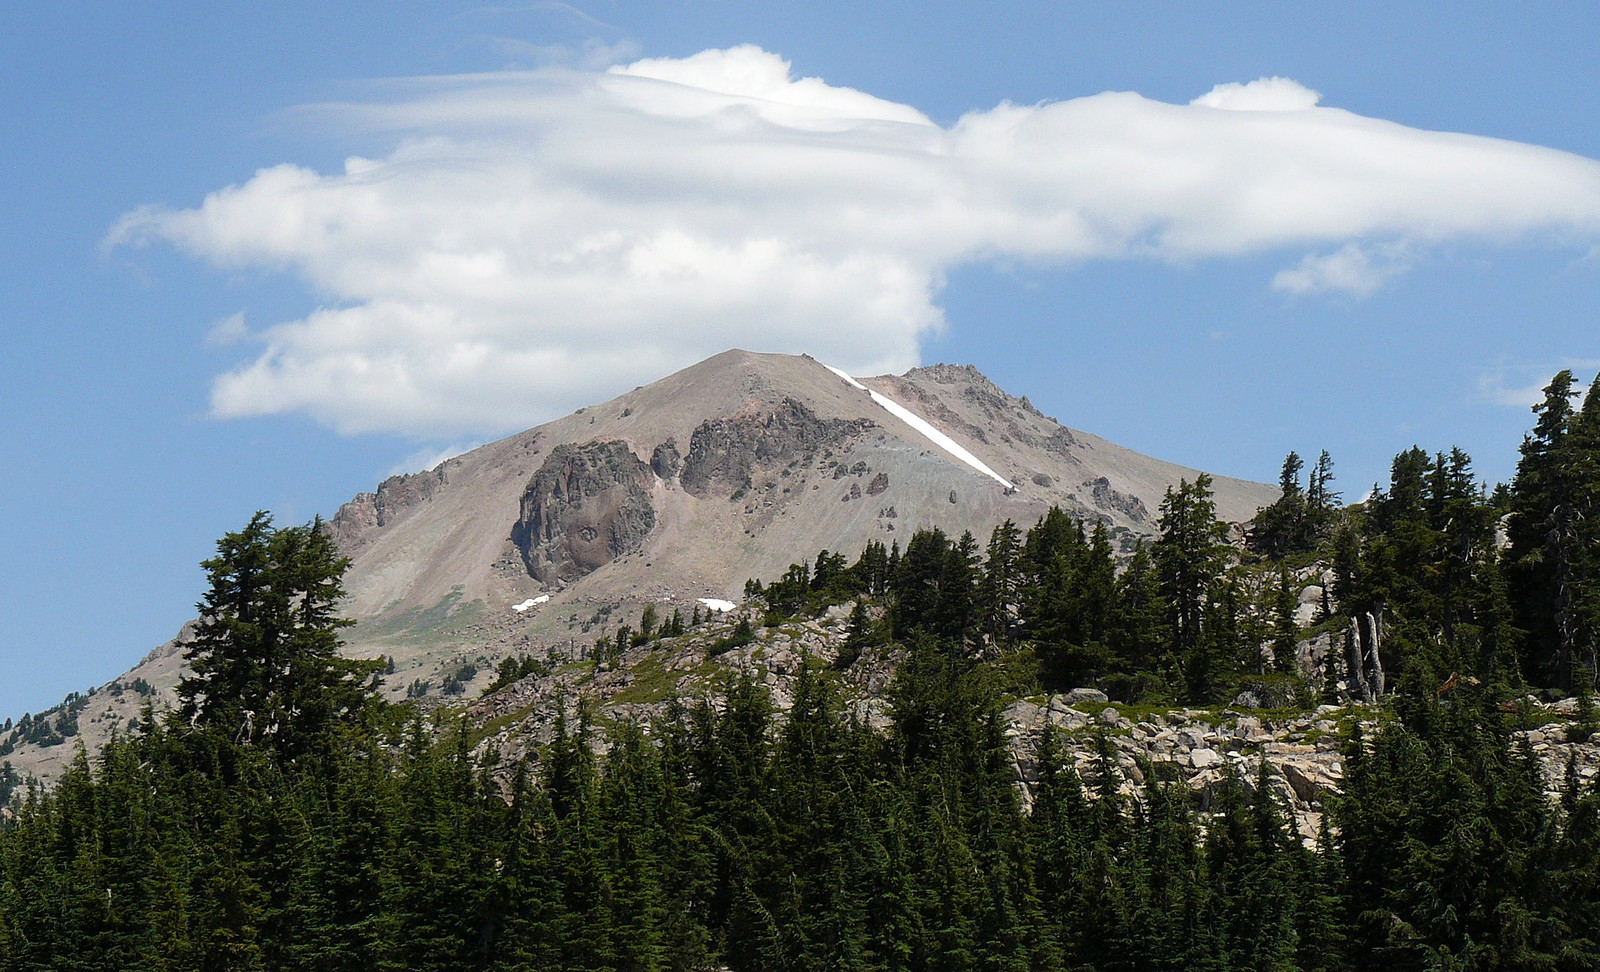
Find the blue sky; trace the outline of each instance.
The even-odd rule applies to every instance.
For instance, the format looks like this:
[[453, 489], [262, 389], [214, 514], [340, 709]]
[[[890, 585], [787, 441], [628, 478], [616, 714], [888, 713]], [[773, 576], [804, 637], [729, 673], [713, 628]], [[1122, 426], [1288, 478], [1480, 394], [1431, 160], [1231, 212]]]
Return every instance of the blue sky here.
[[937, 4], [527, 3], [153, 4], [66, 2], [0, 12], [0, 430], [8, 460], [0, 503], [0, 715], [38, 709], [122, 671], [191, 616], [213, 540], [263, 507], [298, 523], [405, 467], [617, 393], [724, 346], [807, 352], [854, 369], [967, 361], [1064, 422], [1163, 458], [1270, 482], [1287, 450], [1332, 452], [1340, 488], [1359, 497], [1404, 447], [1465, 448], [1490, 480], [1511, 475], [1529, 393], [1562, 366], [1593, 374], [1600, 271], [1599, 9], [1590, 4], [1500, 5], [1346, 4]]

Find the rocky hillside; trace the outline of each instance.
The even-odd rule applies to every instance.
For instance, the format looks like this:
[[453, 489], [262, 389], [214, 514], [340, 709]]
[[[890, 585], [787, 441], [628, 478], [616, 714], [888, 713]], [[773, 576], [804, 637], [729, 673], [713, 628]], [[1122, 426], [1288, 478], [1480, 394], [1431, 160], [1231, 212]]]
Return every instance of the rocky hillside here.
[[[1253, 787], [1262, 766], [1305, 841], [1315, 840], [1328, 798], [1338, 793], [1343, 776], [1342, 746], [1356, 723], [1370, 733], [1381, 710], [1363, 706], [1321, 706], [1307, 713], [1232, 707], [1210, 709], [1113, 706], [1098, 689], [1080, 688], [1068, 693], [1017, 698], [1003, 712], [1016, 778], [1027, 804], [1039, 771], [1036, 755], [1046, 729], [1057, 731], [1066, 759], [1088, 779], [1102, 735], [1113, 749], [1125, 792], [1132, 794], [1153, 773], [1160, 781], [1180, 783], [1197, 792], [1203, 811], [1228, 774], [1236, 774]], [[861, 722], [886, 730], [891, 719], [884, 695], [899, 655], [867, 653], [852, 661], [839, 658], [847, 630], [846, 609], [839, 607], [820, 618], [758, 629], [748, 645], [728, 645], [735, 622], [722, 618], [684, 636], [635, 647], [613, 660], [559, 662], [470, 703], [465, 719], [481, 736], [480, 748], [515, 757], [548, 740], [555, 714], [571, 715], [581, 702], [599, 728], [620, 721], [647, 722], [668, 716], [670, 699], [716, 698], [729, 678], [748, 677], [764, 685], [780, 712], [792, 702], [795, 676], [806, 659], [829, 666]], [[1537, 757], [1553, 800], [1571, 762], [1585, 782], [1600, 776], [1600, 733], [1574, 740], [1577, 699], [1545, 704], [1530, 696], [1525, 702], [1528, 727], [1516, 735]]]
[[[896, 376], [848, 379], [809, 357], [729, 351], [609, 401], [450, 459], [433, 470], [392, 478], [343, 505], [327, 522], [351, 563], [344, 613], [359, 623], [345, 634], [350, 655], [388, 659], [385, 689], [394, 698], [479, 692], [499, 659], [516, 652], [573, 654], [613, 617], [651, 603], [688, 612], [701, 599], [738, 601], [746, 579], [777, 577], [790, 562], [826, 548], [853, 556], [871, 539], [892, 543], [925, 526], [982, 537], [1006, 518], [1028, 527], [1054, 504], [1086, 519], [1104, 521], [1123, 550], [1153, 532], [1163, 491], [1199, 472], [1141, 455], [1059, 423], [1003, 391], [970, 366], [935, 365]], [[70, 757], [75, 734], [92, 749], [136, 715], [140, 703], [167, 699], [180, 674], [180, 652], [173, 643], [157, 649], [125, 675], [30, 721], [29, 732], [0, 733], [4, 757], [21, 770], [51, 778]], [[1241, 522], [1278, 496], [1275, 487], [1217, 476], [1213, 486], [1219, 516]]]

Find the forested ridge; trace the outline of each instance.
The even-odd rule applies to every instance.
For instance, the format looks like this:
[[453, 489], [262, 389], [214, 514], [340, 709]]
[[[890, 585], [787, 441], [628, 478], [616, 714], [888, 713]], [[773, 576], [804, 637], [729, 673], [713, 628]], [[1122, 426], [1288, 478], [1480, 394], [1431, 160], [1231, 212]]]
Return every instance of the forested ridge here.
[[[1512, 742], [1530, 691], [1577, 696], [1572, 738], [1598, 730], [1591, 702], [1600, 625], [1600, 378], [1576, 406], [1571, 373], [1561, 372], [1547, 389], [1512, 483], [1486, 493], [1461, 451], [1400, 453], [1388, 484], [1360, 503], [1341, 504], [1330, 458], [1284, 460], [1281, 500], [1261, 512], [1240, 544], [1215, 517], [1204, 475], [1168, 490], [1156, 540], [1125, 554], [1103, 528], [1054, 512], [1026, 530], [1004, 523], [986, 541], [920, 530], [901, 547], [809, 555], [782, 577], [748, 585], [746, 615], [707, 650], [755, 637], [757, 628], [849, 604], [850, 631], [836, 661], [804, 664], [785, 712], [748, 673], [730, 672], [714, 697], [679, 700], [652, 723], [595, 722], [581, 704], [562, 705], [550, 743], [509, 766], [468, 722], [376, 701], [377, 666], [337, 656], [340, 559], [320, 524], [278, 529], [264, 513], [219, 543], [176, 712], [148, 711], [141, 727], [79, 761], [50, 792], [22, 785], [0, 840], [0, 967], [22, 969], [1591, 969], [1600, 966], [1600, 789], [1573, 771], [1552, 801], [1531, 751]], [[1231, 777], [1204, 814], [1190, 793], [1151, 774], [1127, 788], [1105, 735], [1082, 775], [1061, 758], [1062, 739], [1045, 734], [1027, 813], [1012, 774], [999, 712], [1013, 694], [1091, 685], [1138, 705], [1372, 703], [1378, 727], [1343, 739], [1344, 784], [1314, 845], [1297, 838], [1266, 779]], [[866, 656], [896, 658], [887, 731], [867, 727], [841, 696], [838, 672]], [[649, 614], [598, 643], [583, 664], [607, 664], [626, 646], [682, 636], [683, 622]], [[1310, 619], [1299, 617], [1300, 591], [1314, 578], [1326, 593]], [[537, 666], [511, 660], [505, 678], [541, 677]]]

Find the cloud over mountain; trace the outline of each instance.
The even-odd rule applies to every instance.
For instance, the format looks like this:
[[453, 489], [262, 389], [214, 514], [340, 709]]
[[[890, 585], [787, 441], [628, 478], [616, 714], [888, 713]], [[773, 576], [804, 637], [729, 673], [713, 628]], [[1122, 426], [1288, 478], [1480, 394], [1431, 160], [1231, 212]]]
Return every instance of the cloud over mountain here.
[[260, 354], [215, 380], [212, 405], [219, 416], [302, 412], [343, 431], [397, 431], [428, 436], [487, 434], [527, 425], [734, 345], [777, 351], [806, 351], [860, 374], [900, 370], [917, 363], [920, 341], [945, 325], [937, 297], [947, 270], [994, 257], [1052, 262], [1135, 258], [1187, 262], [1282, 250], [1289, 266], [1274, 284], [1295, 293], [1370, 292], [1404, 265], [1396, 256], [1445, 239], [1495, 242], [1536, 234], [1562, 244], [1600, 238], [1600, 163], [1551, 149], [1483, 137], [1423, 131], [1321, 105], [1317, 93], [1284, 77], [1218, 86], [1185, 106], [1120, 92], [970, 113], [945, 128], [911, 107], [794, 74], [778, 55], [745, 46], [592, 71], [557, 70], [415, 79], [392, 86], [388, 99], [320, 107], [343, 127], [392, 139], [392, 150], [325, 174], [292, 163], [267, 168], [185, 210], [151, 206], [125, 215], [108, 237], [114, 245], [163, 241], [218, 267], [261, 267], [300, 276], [322, 294], [325, 306], [252, 334]]

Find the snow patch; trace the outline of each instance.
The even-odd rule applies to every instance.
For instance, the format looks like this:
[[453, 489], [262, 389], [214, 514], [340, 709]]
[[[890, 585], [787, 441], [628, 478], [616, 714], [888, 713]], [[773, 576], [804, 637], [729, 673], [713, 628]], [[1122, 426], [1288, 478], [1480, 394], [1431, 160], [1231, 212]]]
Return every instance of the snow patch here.
[[868, 388], [840, 369], [823, 365], [855, 388], [868, 391], [873, 401], [909, 425], [929, 440], [975, 470], [994, 479], [1008, 489], [1014, 489], [1015, 485], [994, 471], [975, 456], [929, 422], [899, 403], [878, 392]]
[[730, 601], [713, 598], [698, 598], [699, 603], [703, 605], [712, 611], [722, 613], [733, 611], [736, 605]]
[[870, 390], [851, 376], [841, 369], [831, 366], [823, 365], [830, 371], [840, 377], [849, 384], [854, 387], [861, 390]]
[[536, 605], [550, 601], [550, 594], [543, 594], [536, 597], [529, 598], [522, 602], [512, 606], [512, 610], [519, 613], [523, 613]]

